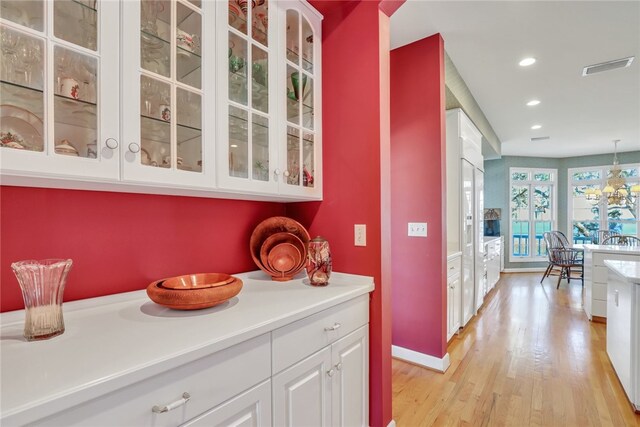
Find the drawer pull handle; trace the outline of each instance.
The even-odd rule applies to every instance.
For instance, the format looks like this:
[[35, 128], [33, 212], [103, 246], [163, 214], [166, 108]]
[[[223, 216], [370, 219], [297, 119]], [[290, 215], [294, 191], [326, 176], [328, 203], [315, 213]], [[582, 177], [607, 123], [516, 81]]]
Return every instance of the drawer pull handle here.
[[159, 406], [157, 405], [152, 407], [152, 412], [157, 413], [164, 413], [172, 410], [184, 405], [189, 401], [191, 396], [187, 391], [182, 394], [182, 398], [174, 402], [168, 404], [164, 406]]
[[615, 305], [618, 306], [619, 306], [619, 291], [617, 290], [615, 290]]
[[329, 331], [334, 331], [340, 328], [341, 326], [341, 324], [336, 322], [332, 327], [325, 327], [324, 330], [328, 332]]
[[336, 370], [340, 371], [342, 368], [342, 364], [340, 361], [339, 363], [335, 365]]
[[334, 370], [333, 368], [331, 369], [328, 371], [327, 370], [327, 374], [330, 378], [331, 377], [333, 376], [335, 371]]
[[455, 267], [456, 266], [453, 266], [449, 267], [449, 270], [453, 270]]

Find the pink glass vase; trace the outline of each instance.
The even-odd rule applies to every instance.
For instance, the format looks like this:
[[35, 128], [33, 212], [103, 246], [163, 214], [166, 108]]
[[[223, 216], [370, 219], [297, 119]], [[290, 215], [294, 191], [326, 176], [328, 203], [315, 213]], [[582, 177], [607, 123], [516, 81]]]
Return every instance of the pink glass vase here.
[[332, 260], [328, 241], [323, 238], [318, 236], [310, 241], [308, 245], [308, 255], [306, 269], [310, 284], [314, 286], [325, 286], [329, 284], [329, 279], [332, 269]]
[[67, 275], [72, 265], [72, 260], [52, 259], [38, 261], [30, 260], [15, 262], [11, 266], [17, 278], [21, 288], [25, 305], [25, 318], [24, 337], [29, 341], [48, 339], [63, 333], [65, 329], [62, 310], [63, 294]]

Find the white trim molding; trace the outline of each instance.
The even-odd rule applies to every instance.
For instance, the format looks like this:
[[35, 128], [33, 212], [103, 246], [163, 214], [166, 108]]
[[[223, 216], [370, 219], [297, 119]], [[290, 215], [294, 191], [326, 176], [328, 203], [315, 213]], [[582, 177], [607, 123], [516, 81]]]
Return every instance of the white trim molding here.
[[531, 268], [506, 268], [501, 272], [504, 273], [521, 273], [540, 272], [544, 272], [546, 269], [546, 267], [533, 267]]
[[388, 427], [396, 427], [396, 423], [395, 420], [392, 419], [387, 426]]
[[439, 358], [394, 345], [392, 345], [392, 356], [396, 358], [400, 359], [419, 365], [444, 373], [450, 365], [450, 358], [448, 353], [445, 354], [443, 358]]

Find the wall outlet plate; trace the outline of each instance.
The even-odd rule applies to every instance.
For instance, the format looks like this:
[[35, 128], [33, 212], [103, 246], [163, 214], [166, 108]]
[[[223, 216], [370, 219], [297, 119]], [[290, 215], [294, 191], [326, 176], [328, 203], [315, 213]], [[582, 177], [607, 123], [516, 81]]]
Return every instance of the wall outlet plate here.
[[426, 222], [424, 223], [408, 223], [408, 236], [413, 237], [427, 237], [427, 224]]
[[354, 227], [354, 245], [357, 246], [366, 246], [366, 224], [355, 224]]

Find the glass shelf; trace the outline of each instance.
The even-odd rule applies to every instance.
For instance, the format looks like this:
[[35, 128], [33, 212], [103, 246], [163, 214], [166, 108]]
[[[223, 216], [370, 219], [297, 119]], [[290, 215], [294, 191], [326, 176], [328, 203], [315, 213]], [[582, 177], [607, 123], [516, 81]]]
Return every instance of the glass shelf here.
[[[287, 100], [287, 106], [288, 114], [287, 112], [288, 121], [297, 125], [299, 121], [299, 100], [294, 100], [288, 97]], [[302, 113], [304, 117], [306, 117], [313, 114], [313, 106], [308, 105], [303, 102], [302, 107]]]
[[96, 4], [96, 0], [72, 0], [72, 2], [79, 5], [92, 11], [97, 12]]
[[6, 95], [3, 95], [2, 103], [6, 103], [7, 99], [12, 99], [13, 96], [21, 98], [25, 97], [28, 99], [37, 99], [41, 100], [43, 95], [43, 90], [37, 88], [31, 87], [16, 83], [10, 82], [4, 80], [0, 80], [0, 82], [4, 88], [7, 92], [8, 98], [3, 97]]
[[[141, 122], [143, 139], [164, 144], [170, 144], [170, 122], [158, 118], [141, 115], [142, 120]], [[178, 123], [178, 144], [180, 144], [194, 140], [202, 135], [202, 129], [190, 126], [184, 125]]]
[[[287, 60], [290, 64], [289, 65], [296, 67], [298, 67], [298, 64], [290, 59], [288, 58], [294, 58], [298, 59], [299, 57], [298, 53], [295, 52], [288, 48], [287, 49]], [[305, 71], [312, 72], [313, 68], [313, 63], [309, 62], [306, 58], [302, 58], [303, 68]]]
[[95, 3], [91, 0], [73, 0], [69, 1], [59, 0], [54, 1], [54, 35], [59, 38], [89, 49], [95, 51], [97, 50], [97, 18], [98, 12], [96, 8], [92, 7]]

